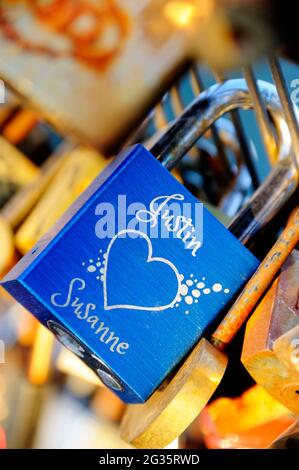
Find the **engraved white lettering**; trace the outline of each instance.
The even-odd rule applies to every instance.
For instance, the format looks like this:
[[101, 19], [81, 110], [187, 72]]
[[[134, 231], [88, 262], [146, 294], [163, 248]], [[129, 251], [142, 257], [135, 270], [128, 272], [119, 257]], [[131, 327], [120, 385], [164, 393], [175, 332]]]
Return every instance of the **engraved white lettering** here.
[[[175, 234], [177, 238], [181, 239], [184, 244], [186, 249], [192, 250], [192, 256], [196, 256], [197, 251], [202, 247], [202, 243], [195, 235], [195, 228], [191, 218], [181, 215], [176, 216], [170, 213], [170, 210], [165, 207], [172, 201], [184, 201], [184, 196], [180, 194], [174, 194], [169, 196], [158, 196], [152, 200], [149, 206], [149, 210], [140, 210], [136, 212], [136, 219], [141, 222], [145, 223], [149, 223], [151, 227], [155, 227], [158, 221], [158, 217], [161, 216], [161, 218], [164, 222], [166, 230]], [[188, 232], [187, 229], [191, 229]]]
[[115, 334], [98, 316], [89, 314], [91, 311], [95, 311], [97, 308], [96, 304], [83, 302], [78, 296], [75, 296], [76, 291], [81, 291], [85, 289], [86, 285], [85, 281], [80, 278], [75, 278], [70, 281], [65, 302], [59, 303], [58, 299], [64, 298], [61, 292], [54, 293], [51, 297], [51, 302], [55, 307], [72, 309], [72, 311], [79, 321], [84, 320], [94, 332], [95, 335], [99, 338], [100, 342], [105, 344], [112, 353], [116, 353], [123, 356], [129, 348], [129, 343], [120, 340], [120, 337]]

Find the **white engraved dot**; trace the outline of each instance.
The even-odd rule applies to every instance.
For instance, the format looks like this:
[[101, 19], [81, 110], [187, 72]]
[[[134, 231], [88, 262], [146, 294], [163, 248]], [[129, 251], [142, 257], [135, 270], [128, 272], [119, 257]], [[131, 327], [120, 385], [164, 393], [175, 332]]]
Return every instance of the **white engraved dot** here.
[[187, 280], [186, 282], [187, 286], [192, 286], [193, 285], [193, 281], [191, 280]]
[[207, 295], [208, 294], [210, 294], [211, 290], [209, 288], [205, 288], [203, 291], [203, 293]]
[[101, 262], [99, 260], [96, 264], [97, 267], [100, 267], [101, 266]]
[[187, 295], [188, 291], [188, 287], [184, 284], [183, 283], [180, 287], [180, 294], [184, 296]]
[[197, 298], [200, 297], [200, 291], [197, 289], [193, 289], [192, 292], [193, 297]]
[[182, 274], [179, 275], [179, 280], [182, 281], [184, 280], [184, 275]]
[[87, 271], [90, 272], [95, 272], [96, 271], [96, 267], [92, 265], [91, 265], [87, 267]]
[[226, 293], [226, 294], [230, 292], [230, 291], [227, 287], [225, 290], [224, 288], [224, 293]]
[[201, 282], [199, 282], [198, 284], [197, 282], [197, 286], [199, 289], [203, 289], [205, 287], [205, 283]]
[[189, 305], [191, 305], [193, 302], [193, 298], [191, 296], [187, 296], [186, 298], [185, 296], [185, 302]]
[[219, 283], [215, 283], [212, 288], [214, 292], [221, 292], [222, 290], [222, 285]]

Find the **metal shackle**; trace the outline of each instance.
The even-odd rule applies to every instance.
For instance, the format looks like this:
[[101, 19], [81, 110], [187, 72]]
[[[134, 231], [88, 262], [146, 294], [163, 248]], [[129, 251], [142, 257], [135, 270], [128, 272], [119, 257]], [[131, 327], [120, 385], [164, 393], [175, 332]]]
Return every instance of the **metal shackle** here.
[[[298, 162], [299, 156], [294, 155], [290, 133], [284, 116], [284, 112], [275, 85], [262, 81], [257, 81], [261, 96], [272, 119], [277, 134], [278, 148], [277, 163], [267, 178], [237, 215], [230, 225], [228, 229], [244, 243], [248, 242], [267, 222], [273, 218], [294, 192], [298, 184]], [[254, 105], [245, 79], [237, 79], [228, 81], [213, 86], [201, 93], [168, 128], [151, 149], [154, 156], [168, 169], [172, 169], [177, 163], [205, 132], [220, 118], [225, 114], [236, 109], [253, 109]], [[294, 106], [295, 115], [298, 119], [299, 113], [298, 108]]]

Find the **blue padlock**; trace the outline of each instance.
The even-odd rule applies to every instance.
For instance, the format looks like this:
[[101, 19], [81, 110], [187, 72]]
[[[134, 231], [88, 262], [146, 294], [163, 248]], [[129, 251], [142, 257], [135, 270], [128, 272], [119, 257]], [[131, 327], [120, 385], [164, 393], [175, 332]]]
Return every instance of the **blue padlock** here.
[[57, 336], [60, 341], [90, 366], [109, 387], [126, 403], [143, 403], [179, 364], [218, 318], [258, 266], [258, 260], [183, 187], [167, 170], [189, 149], [197, 136], [185, 132], [195, 126], [194, 109], [197, 115], [206, 104], [198, 98], [195, 108], [190, 108], [168, 130], [150, 152], [139, 144], [121, 153], [95, 180], [58, 223], [15, 267], [2, 282], [3, 286]]

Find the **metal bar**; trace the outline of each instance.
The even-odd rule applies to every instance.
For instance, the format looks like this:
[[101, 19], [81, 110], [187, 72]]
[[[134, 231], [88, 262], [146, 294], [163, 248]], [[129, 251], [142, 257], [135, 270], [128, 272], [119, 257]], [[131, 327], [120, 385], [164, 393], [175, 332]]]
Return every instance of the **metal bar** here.
[[[176, 118], [180, 116], [184, 111], [185, 107], [186, 107], [184, 102], [183, 101], [179, 87], [179, 83], [178, 83], [172, 87], [169, 92], [171, 101], [171, 105]], [[190, 156], [196, 157], [198, 156], [198, 152], [193, 146], [189, 151]]]
[[[236, 133], [238, 138], [241, 151], [246, 165], [251, 178], [252, 182], [253, 189], [257, 189], [260, 185], [260, 181], [252, 155], [243, 126], [239, 112], [235, 109], [231, 114], [231, 118], [235, 128]], [[212, 71], [218, 83], [223, 83], [225, 79], [221, 74], [216, 71]]]
[[179, 87], [179, 84], [178, 84], [171, 88], [170, 92], [171, 102], [173, 109], [174, 112], [176, 116], [182, 113], [185, 107], [185, 105], [183, 101]]
[[[244, 79], [226, 81], [221, 84], [215, 85], [200, 94], [185, 110], [178, 119], [173, 122], [152, 149], [152, 153], [160, 160], [162, 164], [168, 168], [172, 168], [210, 127], [215, 124], [216, 120], [225, 114], [240, 108], [245, 109], [252, 109], [253, 105], [251, 97]], [[271, 113], [281, 117], [283, 113], [279, 104], [279, 99], [274, 86], [261, 82], [263, 97]]]
[[287, 87], [279, 61], [277, 58], [272, 56], [269, 59], [272, 75], [274, 79], [284, 112], [286, 121], [289, 128], [290, 133], [292, 141], [292, 145], [294, 152], [293, 158], [298, 172], [299, 170], [299, 130], [298, 121], [296, 117], [293, 105], [288, 92]]
[[211, 337], [212, 344], [220, 350], [224, 350], [226, 346], [230, 343], [246, 320], [261, 297], [271, 283], [291, 252], [299, 242], [299, 208], [296, 208], [289, 220], [287, 226], [260, 265], [258, 269], [249, 281], [236, 301]]
[[274, 165], [277, 158], [277, 144], [269, 118], [266, 108], [261, 96], [256, 80], [254, 73], [251, 67], [249, 66], [244, 68], [243, 72], [251, 94], [254, 106], [254, 109], [265, 147], [265, 148], [271, 161]]
[[[210, 130], [211, 130], [212, 137], [217, 148], [218, 154], [221, 159], [226, 176], [227, 174], [227, 179], [231, 179], [232, 173], [228, 159], [226, 153], [225, 148], [215, 125], [212, 125]], [[204, 89], [203, 82], [199, 70], [198, 66], [196, 64], [191, 67], [190, 74], [192, 85], [193, 83], [194, 90], [197, 95], [201, 93]]]
[[[292, 148], [289, 134], [285, 135], [285, 124], [282, 107], [275, 86], [261, 81], [259, 85], [263, 99], [276, 125], [281, 148], [279, 152], [280, 158], [269, 176], [238, 215], [228, 229], [244, 243], [250, 242], [255, 234], [277, 213], [295, 191], [298, 185], [298, 173], [292, 161]], [[151, 149], [154, 156], [160, 161], [162, 165], [169, 169], [173, 168], [177, 163], [203, 134], [223, 115], [237, 109], [253, 109], [253, 102], [246, 83], [244, 79], [226, 81], [219, 85], [215, 85], [203, 92], [186, 109], [179, 119], [173, 123]]]
[[164, 95], [161, 101], [156, 107], [154, 113], [154, 121], [158, 130], [160, 130], [164, 128], [168, 125], [168, 122], [164, 105], [165, 101], [167, 95]]

